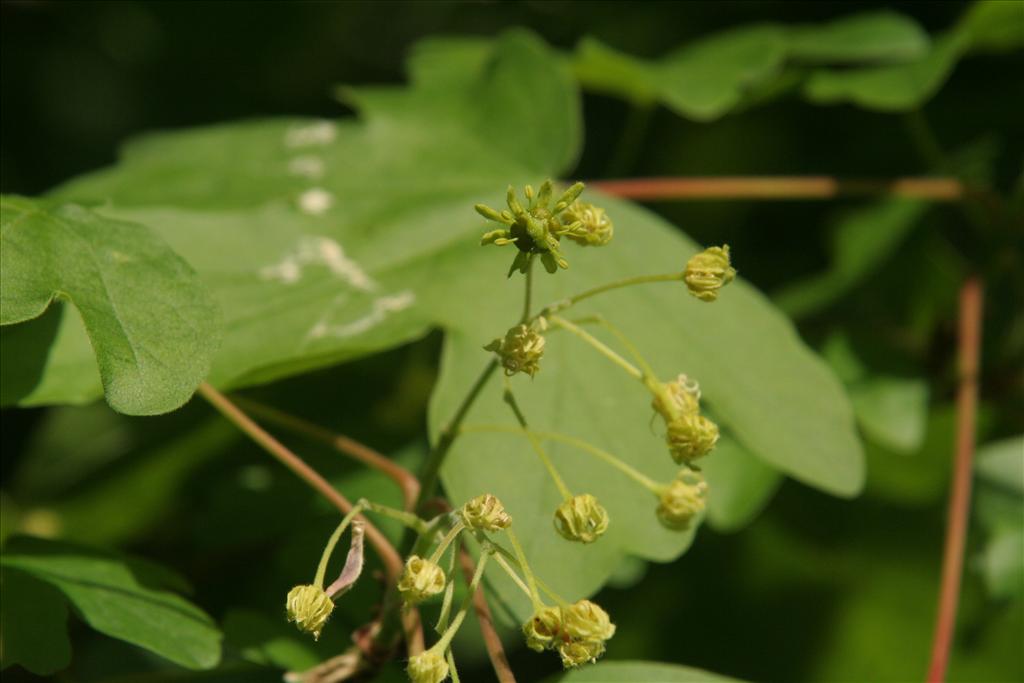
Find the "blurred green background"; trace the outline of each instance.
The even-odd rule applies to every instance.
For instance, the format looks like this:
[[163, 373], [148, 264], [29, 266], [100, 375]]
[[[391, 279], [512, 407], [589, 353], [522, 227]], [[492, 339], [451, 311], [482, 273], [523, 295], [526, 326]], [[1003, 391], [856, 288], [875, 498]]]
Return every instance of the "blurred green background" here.
[[[798, 316], [801, 336], [828, 358], [865, 408], [858, 411], [868, 454], [868, 490], [855, 501], [839, 501], [787, 479], [763, 513], [749, 525], [728, 535], [704, 527], [690, 552], [670, 565], [628, 564], [599, 598], [620, 626], [606, 657], [678, 662], [753, 681], [912, 681], [924, 677], [935, 614], [953, 436], [956, 294], [965, 275], [979, 272], [987, 286], [979, 443], [997, 442], [1024, 433], [1024, 290], [1019, 213], [998, 224], [973, 224], [954, 206], [938, 205], [844, 297]], [[279, 114], [333, 116], [345, 111], [330, 95], [334, 84], [402, 83], [402, 62], [411, 45], [422, 37], [449, 34], [490, 36], [509, 26], [527, 26], [566, 51], [587, 34], [634, 56], [657, 57], [683, 42], [725, 28], [759, 21], [814, 22], [875, 8], [894, 8], [934, 33], [953, 25], [968, 5], [954, 2], [649, 2], [111, 3], [6, 1], [2, 11], [2, 192], [36, 195], [77, 174], [111, 163], [122, 141], [141, 132]], [[334, 629], [315, 650], [254, 655], [255, 632], [280, 626], [280, 589], [295, 573], [289, 558], [315, 556], [334, 516], [298, 483], [199, 404], [159, 418], [125, 418], [101, 406], [3, 411], [2, 529], [112, 545], [164, 562], [191, 579], [196, 603], [227, 625], [227, 659], [326, 656], [344, 647], [344, 628]], [[883, 178], [936, 171], [916, 144], [910, 117], [842, 106], [820, 107], [790, 96], [710, 123], [690, 122], [661, 107], [627, 163], [612, 162], [629, 110], [619, 99], [587, 94], [585, 151], [573, 178], [623, 176], [816, 174]], [[422, 451], [424, 409], [436, 369], [438, 335], [385, 355], [248, 392], [256, 397], [413, 460]], [[770, 294], [828, 268], [837, 221], [865, 201], [660, 203], [652, 206], [700, 242], [732, 244], [746, 278]], [[951, 681], [1024, 681], [1024, 612], [1018, 556], [999, 574], [992, 547], [1008, 515], [1019, 539], [1020, 495], [979, 478], [969, 539]], [[921, 113], [951, 157], [970, 161], [945, 171], [983, 180], [1020, 208], [1024, 55], [1018, 53], [967, 58]], [[97, 635], [73, 621], [74, 661], [56, 681], [105, 681], [167, 666], [139, 649]], [[390, 496], [387, 484], [314, 447], [309, 459], [348, 492]], [[520, 681], [538, 680], [555, 670], [551, 661], [519, 648], [509, 652]], [[487, 661], [459, 657], [465, 681], [488, 680]], [[356, 591], [344, 611], [355, 626], [373, 598]], [[358, 401], [336, 391], [344, 383], [370, 388]], [[31, 678], [17, 667], [4, 671], [5, 682]], [[889, 399], [899, 410], [870, 410]]]

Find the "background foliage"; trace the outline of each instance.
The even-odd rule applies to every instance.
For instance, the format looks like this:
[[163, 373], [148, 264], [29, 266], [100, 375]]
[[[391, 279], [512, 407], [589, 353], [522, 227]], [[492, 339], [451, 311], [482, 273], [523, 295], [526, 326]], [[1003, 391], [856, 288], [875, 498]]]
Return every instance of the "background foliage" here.
[[[208, 668], [222, 659], [217, 680], [273, 678], [337, 652], [371, 607], [373, 586], [354, 591], [320, 644], [304, 641], [281, 622], [281, 596], [311, 565], [335, 515], [200, 404], [158, 417], [127, 418], [94, 401], [105, 387], [109, 405], [128, 415], [160, 413], [181, 404], [212, 362], [214, 380], [378, 446], [413, 467], [423, 453], [427, 421], [435, 428], [484, 361], [478, 347], [510, 322], [519, 296], [500, 280], [506, 255], [475, 250], [473, 201], [497, 203], [499, 187], [546, 176], [815, 173], [883, 177], [941, 171], [986, 184], [1011, 199], [1000, 210], [964, 215], [952, 207], [893, 200], [816, 203], [709, 202], [610, 207], [620, 232], [609, 253], [574, 252], [571, 283], [542, 279], [542, 301], [628, 271], [671, 270], [692, 251], [689, 240], [732, 244], [742, 275], [799, 323], [799, 335], [831, 365], [831, 373], [799, 344], [778, 312], [743, 284], [710, 310], [660, 291], [624, 294], [599, 306], [632, 330], [660, 373], [695, 367], [715, 412], [731, 432], [707, 465], [717, 495], [686, 557], [664, 565], [687, 545], [639, 517], [585, 560], [563, 544], [531, 547], [556, 585], [596, 590], [620, 626], [607, 658], [676, 662], [750, 680], [908, 680], [922, 676], [932, 627], [951, 446], [955, 299], [963, 275], [980, 270], [988, 284], [985, 357], [977, 492], [952, 680], [1020, 680], [1022, 491], [1021, 359], [1024, 343], [1019, 235], [1020, 170], [1019, 3], [997, 2], [973, 7], [941, 3], [869, 8], [838, 3], [633, 4], [628, 14], [611, 4], [262, 4], [251, 6], [142, 4], [4, 5], [2, 192], [77, 200], [93, 210], [5, 198], [3, 270], [3, 404], [81, 406], [3, 410], [3, 661], [6, 677], [55, 672], [64, 680], [190, 679], [167, 667]], [[289, 133], [309, 128], [309, 118], [216, 127], [133, 142], [117, 167], [64, 185], [70, 177], [113, 163], [117, 145], [138, 132], [272, 116], [337, 117], [337, 93], [361, 118], [341, 123], [327, 148], [327, 186], [346, 201], [327, 214], [346, 247], [340, 256], [321, 240], [323, 218], [294, 211], [293, 198], [309, 185], [287, 171]], [[563, 414], [539, 381], [520, 390], [564, 431], [593, 434], [638, 465], [662, 462], [641, 409], [623, 430], [604, 431], [585, 403]], [[479, 435], [456, 450], [444, 480], [454, 500], [492, 486], [524, 446]], [[620, 396], [618, 378], [567, 340], [552, 339], [546, 382], [590, 397]], [[302, 442], [302, 452], [350, 496], [398, 502], [387, 482]], [[534, 539], [549, 523], [528, 509], [540, 468], [518, 467], [500, 495]], [[686, 680], [706, 674], [609, 663], [565, 680]], [[124, 241], [102, 244], [91, 268], [53, 247], [105, 220]], [[481, 649], [467, 628], [456, 647], [470, 681], [487, 676]], [[518, 649], [510, 654], [522, 680], [541, 680], [552, 664]], [[864, 480], [841, 380], [867, 452], [866, 487], [854, 502], [817, 493], [856, 494]], [[159, 264], [166, 282], [140, 298], [139, 261]], [[483, 310], [460, 303], [460, 293], [495, 282]], [[206, 340], [207, 355], [175, 357], [188, 334]], [[300, 333], [319, 324], [338, 333], [309, 343]], [[622, 494], [612, 517], [625, 520], [637, 503]], [[341, 321], [372, 316], [370, 331], [344, 329]], [[89, 324], [106, 307], [127, 324]], [[58, 290], [70, 299], [29, 322]], [[298, 287], [288, 286], [287, 262], [300, 268]], [[131, 334], [141, 315], [149, 338]], [[356, 293], [338, 298], [339, 279]]]

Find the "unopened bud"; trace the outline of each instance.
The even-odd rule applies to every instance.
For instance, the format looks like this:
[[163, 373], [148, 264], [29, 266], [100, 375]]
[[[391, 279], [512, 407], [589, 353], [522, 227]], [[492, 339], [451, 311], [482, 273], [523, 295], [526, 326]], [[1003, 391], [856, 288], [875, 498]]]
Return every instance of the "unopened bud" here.
[[674, 530], [682, 531], [689, 528], [694, 518], [704, 511], [706, 504], [705, 499], [708, 487], [702, 474], [691, 470], [684, 470], [679, 477], [667, 485], [659, 495], [659, 503], [656, 513], [659, 520], [665, 527]]
[[416, 555], [411, 555], [406, 562], [404, 572], [398, 583], [398, 588], [406, 603], [415, 604], [438, 594], [444, 590], [446, 582], [445, 575], [441, 567], [435, 563]]
[[596, 661], [605, 652], [605, 646], [603, 641], [574, 641], [562, 642], [558, 647], [558, 651], [564, 668], [573, 668]]
[[564, 609], [563, 624], [563, 630], [574, 640], [593, 640], [604, 641], [609, 639], [614, 635], [616, 628], [611, 622], [608, 613], [595, 603], [585, 599], [577, 602]]
[[317, 640], [322, 630], [334, 608], [334, 603], [321, 587], [311, 584], [296, 586], [289, 591], [286, 600], [287, 620], [294, 622], [299, 630], [312, 635]]
[[539, 369], [539, 363], [544, 353], [545, 341], [544, 337], [525, 324], [520, 324], [509, 329], [503, 339], [496, 339], [483, 348], [497, 354], [502, 362], [506, 375], [511, 376], [518, 372], [523, 372], [533, 377]]
[[609, 518], [606, 511], [590, 493], [574, 496], [559, 506], [555, 513], [554, 522], [556, 530], [566, 539], [583, 543], [592, 543], [606, 531], [609, 523]]
[[668, 423], [666, 439], [673, 459], [679, 464], [688, 463], [709, 453], [714, 447], [719, 437], [719, 431], [716, 424], [702, 415], [694, 413], [685, 415]]
[[539, 609], [534, 613], [530, 620], [525, 623], [522, 628], [528, 647], [538, 652], [554, 647], [558, 635], [562, 627], [562, 611], [557, 607], [547, 606]]
[[684, 280], [691, 294], [702, 301], [712, 302], [717, 299], [719, 289], [733, 280], [736, 274], [735, 269], [731, 267], [728, 244], [721, 247], [711, 247], [691, 257], [687, 263], [684, 273]]
[[489, 493], [473, 498], [464, 505], [461, 511], [461, 515], [467, 527], [484, 531], [497, 531], [507, 528], [511, 525], [512, 520], [497, 497]]
[[430, 649], [410, 658], [407, 671], [412, 683], [440, 683], [448, 677], [449, 667], [442, 653]]

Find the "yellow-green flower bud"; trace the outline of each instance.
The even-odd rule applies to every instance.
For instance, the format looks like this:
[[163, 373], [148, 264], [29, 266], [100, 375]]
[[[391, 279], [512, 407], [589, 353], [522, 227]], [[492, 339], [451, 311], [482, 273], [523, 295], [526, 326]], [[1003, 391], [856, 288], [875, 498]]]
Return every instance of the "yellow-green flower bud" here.
[[684, 415], [697, 413], [699, 409], [700, 390], [698, 384], [684, 374], [680, 374], [674, 381], [658, 384], [652, 402], [652, 407], [669, 423]]
[[561, 219], [567, 227], [565, 236], [577, 243], [586, 246], [604, 246], [612, 240], [614, 229], [613, 223], [602, 208], [577, 200], [570, 205], [562, 215]]
[[609, 639], [614, 635], [616, 628], [610, 621], [609, 615], [598, 605], [586, 599], [577, 602], [563, 610], [563, 628], [566, 634], [574, 640], [593, 641], [604, 641]]
[[712, 302], [717, 299], [719, 289], [733, 280], [736, 274], [735, 269], [731, 267], [728, 244], [721, 247], [711, 247], [691, 257], [686, 266], [684, 273], [684, 280], [691, 294], [702, 301]]
[[506, 375], [511, 376], [518, 372], [523, 372], [533, 377], [539, 369], [539, 363], [544, 351], [545, 343], [544, 337], [525, 324], [520, 324], [509, 329], [503, 339], [496, 339], [486, 346], [485, 350], [494, 352], [499, 356]]
[[714, 447], [719, 437], [719, 431], [716, 424], [702, 415], [694, 413], [685, 415], [668, 423], [666, 439], [673, 459], [679, 464], [688, 463], [709, 453]]
[[418, 603], [442, 592], [445, 588], [446, 578], [442, 568], [433, 562], [413, 554], [406, 562], [404, 572], [398, 583], [398, 588], [404, 600], [410, 604]]
[[659, 496], [659, 503], [656, 513], [660, 522], [669, 529], [682, 531], [689, 528], [693, 519], [705, 510], [705, 500], [708, 486], [702, 474], [694, 471], [686, 470], [676, 479], [663, 488]]
[[407, 671], [412, 683], [440, 683], [448, 677], [449, 667], [442, 653], [430, 649], [410, 658]]
[[484, 531], [497, 531], [507, 528], [511, 525], [512, 520], [497, 497], [491, 494], [485, 494], [469, 500], [461, 509], [461, 515], [467, 527]]
[[296, 586], [289, 591], [286, 600], [287, 620], [294, 622], [299, 630], [313, 635], [314, 639], [318, 639], [322, 630], [334, 608], [334, 603], [321, 587], [311, 584]]
[[557, 607], [547, 606], [536, 611], [528, 622], [524, 623], [522, 628], [528, 647], [538, 652], [555, 647], [556, 639], [562, 628], [562, 610]]
[[606, 531], [609, 523], [609, 518], [606, 511], [592, 494], [582, 494], [571, 498], [558, 507], [555, 514], [554, 523], [556, 529], [560, 535], [569, 540], [585, 543], [592, 543]]
[[605, 650], [605, 646], [603, 641], [580, 641], [570, 640], [570, 641], [559, 643], [558, 650], [564, 668], [572, 668], [593, 662], [603, 654]]

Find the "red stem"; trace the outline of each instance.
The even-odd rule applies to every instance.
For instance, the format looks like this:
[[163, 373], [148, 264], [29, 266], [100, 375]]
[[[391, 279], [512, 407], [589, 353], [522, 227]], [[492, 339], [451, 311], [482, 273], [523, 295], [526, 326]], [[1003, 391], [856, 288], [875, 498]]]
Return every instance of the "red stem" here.
[[941, 683], [945, 680], [955, 626], [962, 573], [970, 502], [978, 391], [983, 301], [983, 289], [979, 279], [972, 277], [965, 282], [960, 291], [958, 352], [959, 358], [959, 381], [957, 397], [957, 417], [956, 450], [953, 466], [953, 477], [949, 500], [947, 527], [937, 616], [930, 664], [927, 677], [928, 683]]
[[908, 177], [889, 179], [839, 179], [827, 176], [813, 176], [791, 177], [786, 176], [764, 177], [723, 176], [719, 177], [679, 177], [602, 180], [588, 181], [587, 186], [620, 197], [639, 200], [728, 199], [830, 199], [842, 196], [869, 196], [882, 195], [942, 201], [956, 201], [962, 199], [968, 192], [958, 179], [945, 177]]

